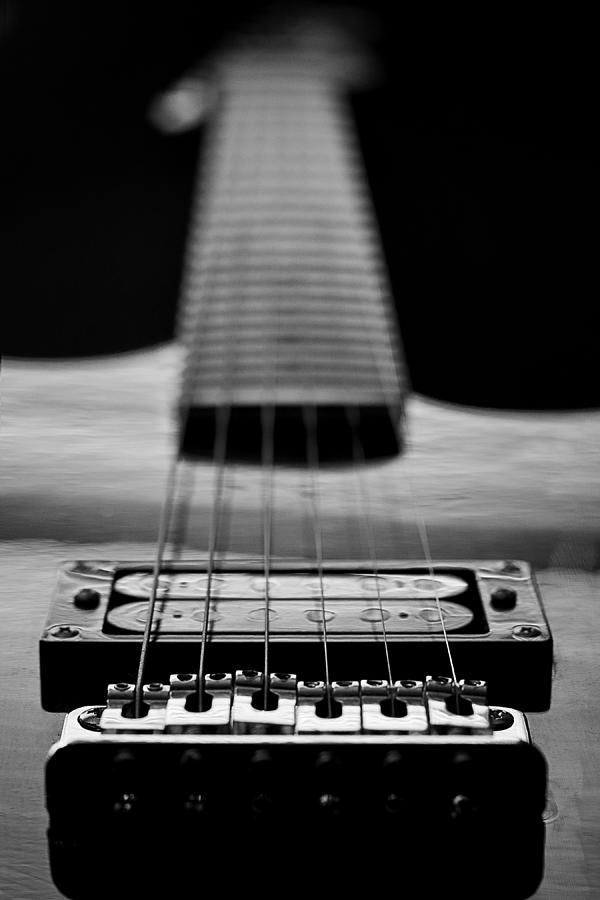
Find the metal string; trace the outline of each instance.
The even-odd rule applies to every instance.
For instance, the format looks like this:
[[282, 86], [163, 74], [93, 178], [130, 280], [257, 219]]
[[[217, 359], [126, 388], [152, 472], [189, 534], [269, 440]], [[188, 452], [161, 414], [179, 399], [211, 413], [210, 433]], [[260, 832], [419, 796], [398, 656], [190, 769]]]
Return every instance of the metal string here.
[[[382, 369], [382, 361], [377, 351], [372, 330], [366, 316], [364, 316], [365, 331], [370, 343], [387, 412], [392, 426], [396, 417], [396, 405], [394, 397], [385, 373]], [[433, 565], [427, 529], [422, 511], [416, 500], [416, 496], [411, 484], [409, 474], [405, 473], [420, 542], [431, 579], [435, 581]], [[453, 685], [457, 688], [457, 679], [450, 644], [447, 633], [437, 589], [434, 587], [435, 600], [452, 675]], [[392, 358], [395, 362], [396, 374], [396, 383], [400, 383], [400, 374], [398, 370], [396, 354], [392, 351]], [[390, 316], [388, 333], [396, 331]], [[377, 229], [376, 220], [373, 215], [373, 230]], [[386, 302], [391, 306], [390, 298], [386, 297]], [[348, 141], [350, 153], [352, 145]], [[400, 412], [403, 420], [404, 413]]]
[[346, 407], [346, 414], [352, 433], [352, 450], [354, 469], [358, 486], [362, 514], [360, 518], [361, 526], [366, 536], [370, 565], [374, 576], [377, 594], [377, 598], [380, 614], [381, 626], [389, 687], [393, 687], [393, 681], [385, 617], [379, 581], [379, 568], [373, 526], [371, 517], [370, 506], [364, 479], [363, 470], [365, 463], [365, 454], [358, 426], [358, 410], [354, 407]]
[[261, 453], [263, 485], [263, 556], [265, 601], [264, 618], [264, 652], [263, 675], [263, 697], [264, 709], [267, 709], [268, 701], [269, 666], [270, 624], [270, 576], [272, 533], [273, 499], [274, 487], [274, 430], [275, 408], [271, 404], [261, 407], [261, 438], [262, 442]]
[[173, 512], [180, 455], [178, 451], [172, 458], [168, 471], [167, 484], [159, 521], [156, 551], [153, 566], [151, 590], [147, 606], [147, 614], [140, 652], [134, 694], [134, 715], [137, 719], [142, 716], [143, 708], [143, 685], [157, 596], [160, 577], [165, 549]]
[[[410, 478], [407, 477], [406, 481], [411, 499], [411, 503], [415, 516], [420, 540], [422, 545], [429, 574], [431, 580], [435, 585], [435, 576], [427, 528], [420, 504], [418, 503]], [[453, 685], [455, 689], [458, 687], [458, 682], [451, 649], [439, 596], [439, 591], [434, 587], [434, 591], [436, 606], [438, 612], [447, 654], [451, 671]]]
[[323, 569], [323, 543], [318, 476], [319, 468], [319, 456], [317, 438], [317, 423], [316, 406], [304, 406], [302, 412], [306, 436], [306, 455], [310, 478], [309, 494], [311, 507], [311, 514], [320, 597], [322, 625], [323, 649], [323, 656], [328, 716], [332, 716], [331, 687], [329, 669], [328, 642]]
[[215, 560], [222, 509], [223, 488], [226, 465], [227, 439], [231, 410], [231, 406], [227, 405], [218, 408], [216, 416], [213, 462], [216, 467], [213, 488], [213, 500], [209, 524], [207, 564], [207, 582], [204, 606], [200, 654], [198, 670], [198, 710], [203, 711], [204, 677], [206, 651], [208, 640], [213, 577], [215, 566]]

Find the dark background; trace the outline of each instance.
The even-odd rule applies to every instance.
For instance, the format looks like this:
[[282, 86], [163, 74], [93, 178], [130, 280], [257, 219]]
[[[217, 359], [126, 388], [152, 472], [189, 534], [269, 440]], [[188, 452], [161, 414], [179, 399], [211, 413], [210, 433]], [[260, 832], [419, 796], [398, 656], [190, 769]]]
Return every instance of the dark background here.
[[[383, 81], [353, 101], [395, 293], [404, 345], [415, 390], [445, 399], [485, 406], [580, 407], [599, 405], [600, 387], [596, 362], [597, 263], [599, 191], [597, 115], [598, 67], [592, 24], [573, 12], [567, 17], [501, 11], [481, 17], [446, 15], [390, 3], [369, 4], [384, 25], [372, 42], [382, 63]], [[10, 355], [67, 356], [116, 352], [164, 341], [172, 334], [189, 199], [201, 134], [162, 137], [146, 120], [151, 99], [218, 42], [223, 33], [263, 3], [210, 4], [180, 0], [168, 4], [55, 2], [13, 3], [2, 6], [2, 176], [0, 288], [3, 307], [2, 350]]]

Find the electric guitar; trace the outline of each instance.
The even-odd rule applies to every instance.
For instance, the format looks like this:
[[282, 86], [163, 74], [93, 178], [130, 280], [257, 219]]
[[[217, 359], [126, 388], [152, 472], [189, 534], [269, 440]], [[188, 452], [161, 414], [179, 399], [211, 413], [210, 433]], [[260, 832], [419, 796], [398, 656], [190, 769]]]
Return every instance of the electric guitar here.
[[227, 888], [271, 895], [304, 884], [312, 890], [358, 893], [377, 885], [412, 896], [593, 897], [600, 884], [594, 845], [598, 836], [597, 711], [593, 702], [597, 519], [597, 413], [476, 413], [410, 396], [373, 214], [343, 95], [350, 81], [365, 77], [365, 60], [332, 29], [310, 19], [227, 45], [213, 62], [215, 101], [190, 224], [178, 343], [107, 360], [49, 363], [6, 361], [3, 388], [9, 486], [3, 530], [5, 611], [2, 770], [8, 800], [2, 822], [4, 888], [9, 896], [87, 898], [200, 890], [224, 876]]

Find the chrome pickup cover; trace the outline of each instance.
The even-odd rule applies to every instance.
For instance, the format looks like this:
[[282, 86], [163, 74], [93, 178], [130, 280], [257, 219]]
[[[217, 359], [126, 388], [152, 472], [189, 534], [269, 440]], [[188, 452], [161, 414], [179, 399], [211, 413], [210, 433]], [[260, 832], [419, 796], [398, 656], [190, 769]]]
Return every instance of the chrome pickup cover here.
[[[392, 672], [445, 671], [447, 659], [438, 606], [439, 602], [459, 679], [475, 672], [487, 682], [491, 703], [538, 711], [549, 707], [552, 666], [552, 638], [529, 565], [516, 561], [436, 562], [431, 569], [422, 561], [381, 562], [376, 576], [365, 561], [328, 561], [322, 574], [331, 680], [382, 678], [387, 676], [382, 630], [384, 619]], [[141, 639], [146, 617], [152, 567], [146, 562], [77, 561], [62, 566], [55, 598], [39, 645], [43, 708], [66, 712], [85, 703], [103, 704], [108, 681], [130, 683], [135, 679]], [[309, 562], [273, 560], [269, 581], [270, 666], [273, 672], [296, 671], [301, 682], [322, 678], [321, 636], [323, 621], [319, 574]], [[264, 659], [265, 584], [260, 562], [231, 560], [224, 571], [215, 572], [211, 585], [208, 664], [213, 671], [232, 672], [240, 663], [248, 669], [261, 669]], [[205, 561], [171, 563], [161, 576], [147, 680], [160, 682], [167, 672], [196, 672], [205, 608], [207, 578]]]

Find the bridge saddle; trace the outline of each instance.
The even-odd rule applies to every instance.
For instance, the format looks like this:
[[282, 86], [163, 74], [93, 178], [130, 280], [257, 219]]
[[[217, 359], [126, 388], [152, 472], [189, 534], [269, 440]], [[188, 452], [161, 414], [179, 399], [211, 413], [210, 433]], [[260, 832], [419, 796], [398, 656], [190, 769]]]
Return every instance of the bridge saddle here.
[[381, 734], [411, 735], [488, 734], [492, 732], [486, 682], [469, 678], [455, 684], [449, 676], [428, 676], [426, 681], [403, 679], [391, 685], [385, 680], [333, 681], [328, 689], [323, 681], [297, 681], [295, 674], [278, 672], [269, 675], [266, 692], [263, 672], [245, 669], [232, 674], [221, 672], [205, 676], [202, 697], [198, 696], [198, 676], [189, 674], [172, 674], [169, 684], [156, 682], [144, 685], [141, 717], [134, 713], [134, 684], [118, 683], [108, 685], [107, 706], [100, 716], [100, 730], [106, 734], [286, 734], [290, 735]]

